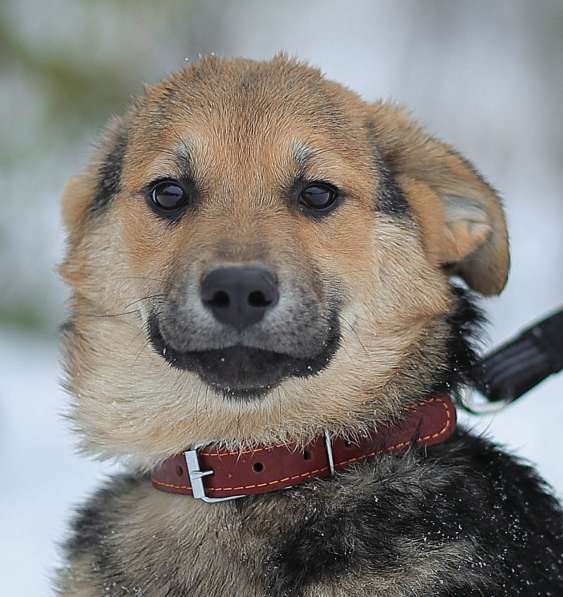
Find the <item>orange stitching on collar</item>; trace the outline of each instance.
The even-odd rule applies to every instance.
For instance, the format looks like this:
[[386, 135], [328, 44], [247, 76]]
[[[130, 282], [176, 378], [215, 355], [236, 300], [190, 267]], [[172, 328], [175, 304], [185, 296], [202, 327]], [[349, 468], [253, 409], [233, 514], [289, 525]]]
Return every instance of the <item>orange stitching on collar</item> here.
[[[206, 488], [206, 492], [221, 491], [237, 491], [275, 485], [294, 479], [310, 477], [318, 473], [328, 471], [330, 467], [323, 467], [318, 469], [297, 475], [283, 478], [265, 483], [231, 487]], [[416, 441], [422, 441], [439, 437], [445, 434], [449, 429], [451, 422], [451, 415], [446, 401], [439, 397], [428, 400], [420, 404], [427, 404], [435, 402], [439, 402], [443, 407], [446, 412], [446, 422], [443, 428], [438, 432], [421, 437]], [[388, 447], [373, 451], [368, 454], [346, 460], [337, 464], [338, 469], [347, 464], [368, 459], [379, 454], [392, 451], [401, 448], [410, 444], [412, 442], [401, 442]], [[157, 485], [176, 489], [191, 490], [191, 486], [187, 485], [178, 485], [152, 480], [153, 485]], [[252, 451], [229, 453], [224, 453], [233, 455], [241, 453], [246, 453], [270, 449], [271, 448], [262, 448]]]

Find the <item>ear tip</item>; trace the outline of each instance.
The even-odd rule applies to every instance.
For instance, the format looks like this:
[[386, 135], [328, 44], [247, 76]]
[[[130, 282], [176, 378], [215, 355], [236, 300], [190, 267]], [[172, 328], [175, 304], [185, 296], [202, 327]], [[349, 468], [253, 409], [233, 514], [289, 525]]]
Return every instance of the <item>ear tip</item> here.
[[475, 290], [483, 296], [496, 296], [500, 294], [504, 289], [506, 285], [508, 276], [504, 276], [504, 278], [499, 278], [486, 284], [482, 284], [481, 287], [475, 287]]
[[500, 294], [504, 289], [508, 281], [510, 269], [510, 253], [508, 239], [505, 232], [500, 244], [500, 247], [497, 251], [497, 263], [496, 261], [497, 283], [492, 294], [496, 295]]
[[507, 284], [510, 266], [510, 258], [507, 250], [501, 255], [497, 255], [495, 260], [490, 260], [486, 259], [481, 255], [474, 255], [475, 261], [479, 261], [478, 267], [474, 262], [472, 265], [466, 263], [462, 271], [460, 272], [463, 278], [471, 288], [483, 296], [495, 296], [500, 294], [504, 289]]

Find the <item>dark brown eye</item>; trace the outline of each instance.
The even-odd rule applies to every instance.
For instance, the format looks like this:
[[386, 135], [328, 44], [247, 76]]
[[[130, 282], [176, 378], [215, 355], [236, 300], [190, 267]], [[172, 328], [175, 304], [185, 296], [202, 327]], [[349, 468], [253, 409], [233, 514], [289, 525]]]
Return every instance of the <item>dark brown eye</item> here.
[[300, 193], [299, 198], [302, 205], [309, 209], [320, 210], [320, 211], [327, 210], [334, 206], [338, 197], [338, 194], [335, 188], [326, 184], [315, 183], [304, 188]]
[[186, 205], [188, 198], [186, 192], [179, 184], [172, 181], [161, 181], [163, 182], [156, 183], [152, 189], [150, 196], [155, 207], [159, 210], [169, 212], [177, 211]]

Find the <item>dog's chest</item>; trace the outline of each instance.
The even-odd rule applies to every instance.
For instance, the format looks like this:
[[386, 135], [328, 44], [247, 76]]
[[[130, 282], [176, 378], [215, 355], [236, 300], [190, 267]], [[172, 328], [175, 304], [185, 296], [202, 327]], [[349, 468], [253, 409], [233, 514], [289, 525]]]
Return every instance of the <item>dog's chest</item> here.
[[304, 596], [383, 595], [390, 597], [419, 594], [416, 590], [428, 590], [439, 582], [438, 575], [449, 567], [443, 561], [460, 562], [469, 549], [464, 543], [434, 545], [428, 550], [432, 537], [408, 538], [369, 505], [377, 505], [378, 495], [370, 495], [368, 502], [358, 500], [353, 493], [360, 488], [351, 486], [341, 496], [342, 490], [329, 502], [326, 488], [311, 487], [306, 490], [223, 504], [206, 504], [186, 497], [165, 495], [146, 487], [139, 488], [140, 495], [127, 497], [126, 517], [118, 522], [119, 545], [117, 550], [129, 580], [124, 584], [143, 589], [142, 595], [206, 596], [223, 595], [265, 596], [300, 595]]
[[482, 440], [464, 435], [453, 445], [423, 456], [411, 452], [399, 458], [384, 457], [327, 479], [280, 492], [218, 504], [207, 504], [190, 497], [166, 494], [153, 489], [147, 479], [117, 477], [84, 506], [74, 524], [74, 535], [67, 545], [69, 566], [60, 580], [64, 597], [85, 597], [137, 595], [146, 597], [283, 596], [301, 597], [353, 595], [400, 597], [495, 594], [499, 597], [558, 594], [561, 587], [563, 542], [560, 507], [526, 468]]

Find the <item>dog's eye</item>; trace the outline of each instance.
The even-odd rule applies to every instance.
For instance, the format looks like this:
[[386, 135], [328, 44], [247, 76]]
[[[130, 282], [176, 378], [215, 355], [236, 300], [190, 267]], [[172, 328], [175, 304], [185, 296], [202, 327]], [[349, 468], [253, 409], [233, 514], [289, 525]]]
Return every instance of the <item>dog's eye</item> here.
[[155, 184], [150, 192], [150, 196], [153, 204], [158, 210], [168, 212], [174, 212], [185, 206], [188, 200], [187, 192], [177, 183], [172, 181], [162, 181]]
[[299, 199], [302, 205], [307, 208], [319, 211], [325, 211], [335, 206], [338, 195], [337, 189], [325, 183], [315, 183], [304, 188], [299, 195]]

